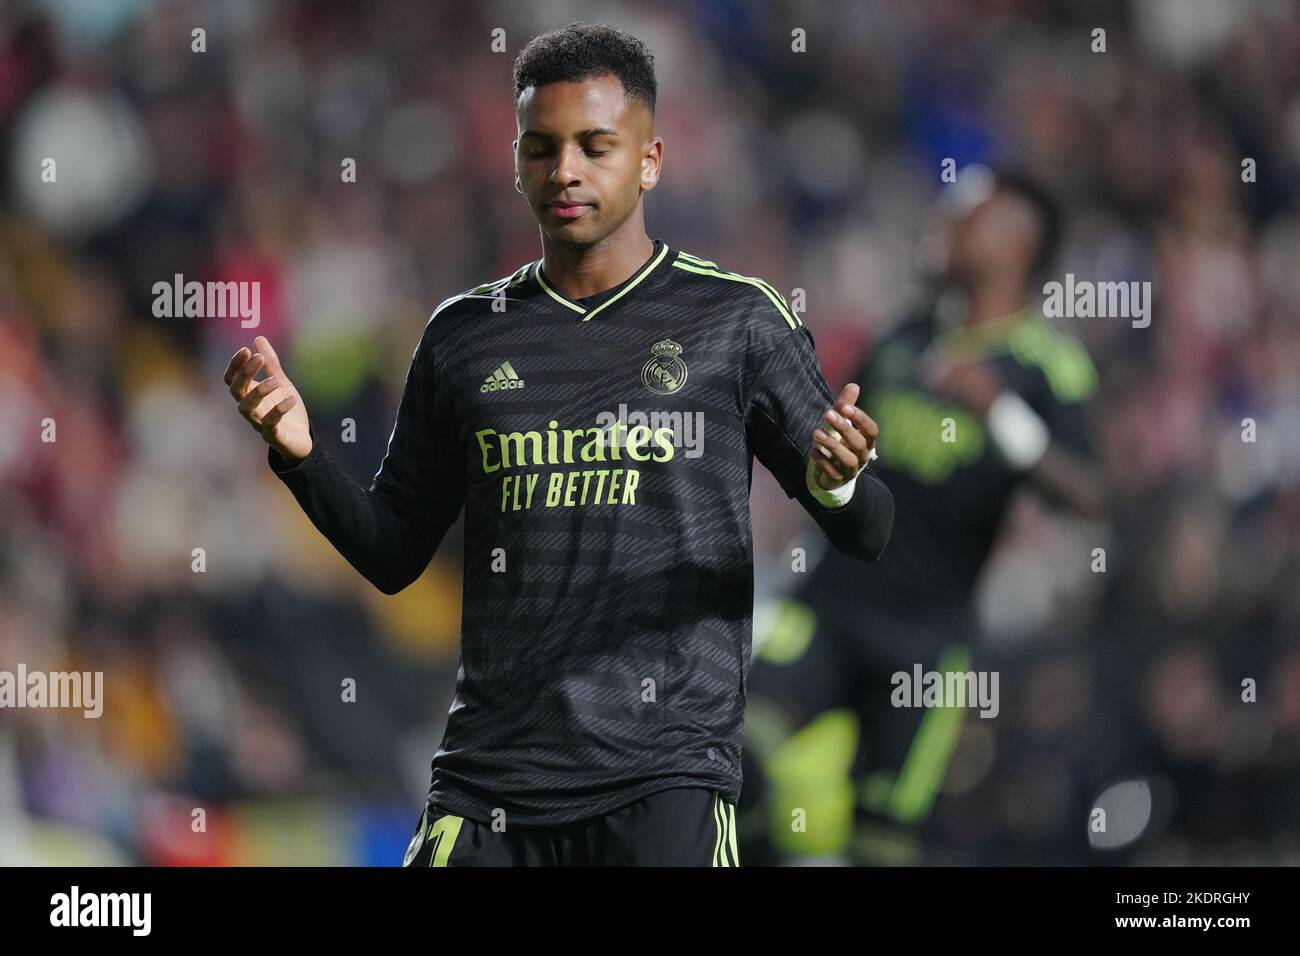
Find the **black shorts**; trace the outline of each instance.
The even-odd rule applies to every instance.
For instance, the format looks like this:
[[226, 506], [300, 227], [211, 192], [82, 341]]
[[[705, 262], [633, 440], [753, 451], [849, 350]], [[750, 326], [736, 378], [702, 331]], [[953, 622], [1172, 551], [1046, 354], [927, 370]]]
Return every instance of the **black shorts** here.
[[[966, 717], [964, 710], [952, 708], [898, 708], [892, 703], [893, 678], [897, 672], [970, 670], [975, 633], [973, 619], [955, 616], [940, 626], [896, 621], [865, 608], [852, 627], [794, 598], [781, 600], [771, 629], [754, 656], [748, 676], [741, 844], [751, 865], [767, 865], [780, 860], [843, 854], [855, 859], [917, 863], [918, 842], [908, 831], [921, 828], [930, 817]], [[799, 831], [791, 828], [791, 813], [799, 809], [817, 825]]]
[[677, 788], [657, 792], [610, 813], [589, 820], [554, 826], [534, 826], [476, 821], [425, 807], [403, 861], [405, 867], [477, 866], [738, 866], [734, 805], [716, 791], [693, 788]]

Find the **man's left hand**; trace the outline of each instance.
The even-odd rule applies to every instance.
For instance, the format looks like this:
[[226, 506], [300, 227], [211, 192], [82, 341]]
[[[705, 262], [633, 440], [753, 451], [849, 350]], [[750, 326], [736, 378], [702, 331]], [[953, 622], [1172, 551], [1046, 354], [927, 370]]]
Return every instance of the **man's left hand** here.
[[812, 455], [817, 485], [826, 490], [833, 490], [853, 479], [868, 461], [875, 446], [879, 431], [877, 423], [864, 411], [856, 406], [860, 391], [857, 383], [849, 383], [842, 390], [832, 407], [823, 414], [825, 426], [816, 428], [813, 433], [814, 444]]

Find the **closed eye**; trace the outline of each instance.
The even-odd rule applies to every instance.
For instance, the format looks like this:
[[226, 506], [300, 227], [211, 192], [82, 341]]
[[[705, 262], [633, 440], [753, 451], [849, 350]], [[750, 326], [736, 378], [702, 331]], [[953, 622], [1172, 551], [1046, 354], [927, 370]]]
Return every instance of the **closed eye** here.
[[[537, 159], [544, 158], [552, 153], [552, 149], [529, 150], [525, 155], [531, 159]], [[584, 149], [584, 153], [588, 156], [594, 158], [602, 157], [608, 154], [609, 150], [600, 150]]]

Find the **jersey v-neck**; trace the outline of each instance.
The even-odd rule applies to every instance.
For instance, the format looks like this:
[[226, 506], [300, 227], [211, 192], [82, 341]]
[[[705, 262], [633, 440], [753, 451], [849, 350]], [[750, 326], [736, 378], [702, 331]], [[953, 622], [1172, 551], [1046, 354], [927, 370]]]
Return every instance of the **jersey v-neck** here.
[[546, 278], [542, 270], [542, 260], [538, 259], [533, 269], [533, 276], [544, 291], [559, 304], [573, 311], [578, 321], [587, 321], [602, 313], [616, 302], [625, 298], [644, 282], [656, 268], [669, 259], [670, 250], [663, 240], [656, 239], [650, 256], [632, 276], [612, 288], [590, 296], [574, 299], [563, 294]]

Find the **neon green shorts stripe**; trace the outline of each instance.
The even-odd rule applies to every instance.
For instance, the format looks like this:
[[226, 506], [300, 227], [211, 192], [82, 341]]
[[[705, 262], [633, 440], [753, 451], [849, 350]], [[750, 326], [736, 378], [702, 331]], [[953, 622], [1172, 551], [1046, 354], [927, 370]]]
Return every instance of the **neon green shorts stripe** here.
[[[928, 815], [938, 794], [962, 726], [965, 709], [954, 705], [927, 709], [889, 800], [888, 810], [895, 819], [906, 822], [917, 822]], [[969, 670], [969, 650], [959, 645], [948, 648], [939, 661], [938, 670], [942, 672]]]
[[725, 866], [725, 862], [722, 862], [721, 851], [723, 836], [723, 829], [722, 820], [719, 811], [719, 797], [715, 794], [711, 805], [714, 818], [716, 834], [713, 855], [713, 867]]

